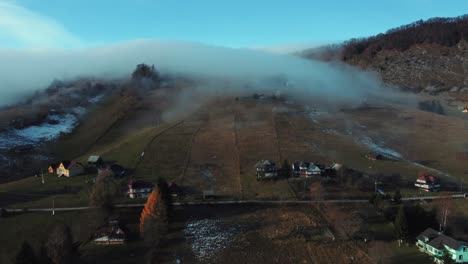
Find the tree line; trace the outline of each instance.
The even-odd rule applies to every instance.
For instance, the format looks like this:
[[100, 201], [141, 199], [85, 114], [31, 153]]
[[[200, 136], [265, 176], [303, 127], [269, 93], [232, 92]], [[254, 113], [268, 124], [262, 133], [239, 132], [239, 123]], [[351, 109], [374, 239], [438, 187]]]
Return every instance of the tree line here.
[[348, 60], [354, 56], [363, 54], [372, 57], [382, 50], [394, 50], [403, 51], [416, 44], [427, 43], [431, 43], [449, 47], [457, 44], [462, 40], [468, 41], [468, 14], [453, 18], [433, 18], [426, 20], [420, 20], [413, 23], [389, 30], [384, 34], [380, 34], [366, 38], [354, 38], [344, 43], [341, 52], [342, 60]]

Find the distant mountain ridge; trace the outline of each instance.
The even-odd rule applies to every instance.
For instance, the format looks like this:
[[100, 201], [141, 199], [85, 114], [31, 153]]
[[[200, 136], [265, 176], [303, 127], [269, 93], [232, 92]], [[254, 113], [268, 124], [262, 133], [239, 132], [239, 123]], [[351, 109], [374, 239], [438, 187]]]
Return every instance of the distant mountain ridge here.
[[424, 21], [422, 20], [390, 30], [383, 34], [365, 38], [349, 40], [340, 45], [331, 45], [303, 51], [300, 55], [307, 58], [325, 60], [338, 60], [366, 69], [377, 71], [384, 81], [412, 91], [424, 91], [433, 93], [448, 91], [455, 95], [468, 96], [468, 14], [454, 18], [434, 18]]

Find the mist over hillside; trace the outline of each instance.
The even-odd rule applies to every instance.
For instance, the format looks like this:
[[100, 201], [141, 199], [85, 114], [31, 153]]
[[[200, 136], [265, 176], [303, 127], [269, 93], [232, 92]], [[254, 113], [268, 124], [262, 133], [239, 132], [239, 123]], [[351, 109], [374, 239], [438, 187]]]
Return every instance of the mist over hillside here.
[[238, 85], [217, 85], [196, 87], [200, 92], [233, 93], [267, 90], [274, 91], [279, 90], [298, 94], [324, 97], [331, 102], [344, 101], [359, 101], [372, 96], [382, 98], [388, 97], [390, 91], [384, 89], [381, 81], [371, 73], [358, 70], [340, 63], [330, 63], [303, 59], [295, 56], [274, 54], [258, 51], [208, 46], [203, 44], [177, 41], [140, 40], [93, 48], [66, 50], [49, 49], [33, 50], [20, 50], [4, 49], [0, 50], [0, 89], [0, 105], [11, 104], [22, 100], [24, 96], [30, 95], [36, 90], [44, 89], [55, 79], [67, 80], [85, 77], [111, 79], [128, 78], [134, 67], [140, 63], [154, 64], [162, 74], [183, 75], [193, 78], [199, 78], [212, 81], [227, 81]]

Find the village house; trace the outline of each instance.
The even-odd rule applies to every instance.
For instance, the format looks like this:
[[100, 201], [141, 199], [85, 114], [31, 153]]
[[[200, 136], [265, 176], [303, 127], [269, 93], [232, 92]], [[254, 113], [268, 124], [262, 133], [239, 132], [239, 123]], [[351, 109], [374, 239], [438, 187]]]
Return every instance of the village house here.
[[270, 160], [262, 160], [258, 162], [257, 162], [255, 166], [256, 168], [256, 172], [257, 180], [263, 179], [266, 178], [274, 178], [278, 176], [278, 170], [279, 170], [274, 161]]
[[57, 170], [60, 164], [61, 163], [53, 163], [48, 165], [48, 170], [47, 168], [48, 173], [52, 174], [56, 174], [58, 173]]
[[438, 179], [434, 176], [427, 173], [422, 173], [417, 179], [414, 185], [420, 189], [428, 192], [439, 191], [440, 189], [440, 184]]
[[100, 156], [96, 155], [93, 155], [89, 156], [89, 157], [87, 161], [88, 166], [92, 167], [96, 167], [100, 166], [103, 162], [103, 160]]
[[320, 165], [314, 164], [310, 164], [308, 168], [307, 167], [306, 177], [318, 176], [322, 174], [322, 169]]
[[417, 241], [416, 244], [421, 251], [430, 255], [433, 256], [436, 262], [442, 263], [441, 259], [447, 252], [450, 256], [456, 263], [464, 263], [468, 262], [468, 243], [462, 241], [456, 240], [435, 230], [431, 228], [427, 228], [426, 230], [416, 237]]
[[299, 161], [292, 164], [292, 168], [293, 176], [296, 177], [306, 177], [307, 175], [307, 170], [310, 165], [310, 162], [303, 160], [301, 161]]
[[377, 152], [372, 152], [368, 153], [365, 157], [370, 160], [382, 160], [384, 159], [383, 155]]
[[82, 174], [84, 171], [84, 166], [76, 161], [63, 160], [59, 165], [57, 169], [57, 174], [60, 178], [62, 176], [69, 177], [70, 177]]
[[121, 225], [120, 225], [118, 220], [110, 220], [107, 224], [101, 227], [95, 232], [94, 236], [93, 243], [98, 244], [110, 245], [119, 244], [124, 244], [126, 240], [126, 234]]
[[140, 180], [136, 180], [138, 181], [130, 181], [128, 185], [128, 192], [127, 192], [130, 198], [147, 198], [152, 191], [154, 186], [152, 183]]

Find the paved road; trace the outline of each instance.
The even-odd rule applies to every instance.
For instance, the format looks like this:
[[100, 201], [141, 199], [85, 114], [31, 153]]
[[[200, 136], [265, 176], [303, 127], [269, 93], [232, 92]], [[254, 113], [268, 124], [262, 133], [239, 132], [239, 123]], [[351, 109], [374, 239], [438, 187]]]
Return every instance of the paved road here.
[[[189, 206], [212, 205], [235, 205], [244, 204], [248, 205], [277, 204], [302, 204], [333, 203], [337, 204], [342, 203], [368, 203], [368, 199], [336, 199], [334, 200], [242, 200], [220, 201], [212, 200], [214, 201], [203, 201], [181, 202], [174, 202], [174, 206]], [[8, 212], [49, 212], [56, 211], [54, 212], [67, 211], [75, 211], [91, 209], [88, 205], [83, 207], [72, 207], [50, 208], [3, 208]], [[403, 201], [431, 200], [449, 198], [465, 198], [466, 194], [456, 194], [458, 195], [438, 196], [431, 196], [409, 197], [402, 198]], [[118, 208], [140, 208], [144, 206], [144, 204], [120, 204], [115, 206]]]

